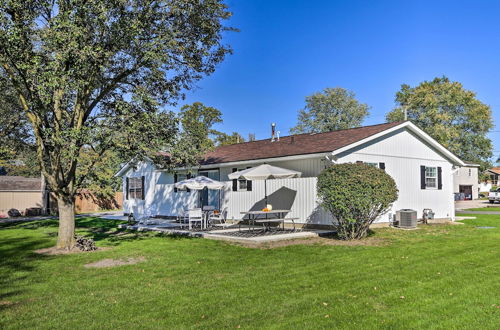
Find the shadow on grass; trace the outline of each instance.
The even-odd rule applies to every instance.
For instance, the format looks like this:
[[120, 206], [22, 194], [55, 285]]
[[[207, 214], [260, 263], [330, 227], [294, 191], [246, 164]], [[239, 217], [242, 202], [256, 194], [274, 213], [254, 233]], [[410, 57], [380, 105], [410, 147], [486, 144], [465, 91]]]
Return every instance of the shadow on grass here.
[[4, 223], [0, 223], [0, 229], [24, 228], [27, 229], [37, 229], [43, 227], [57, 227], [59, 223], [57, 219], [42, 219], [44, 220], [40, 220], [26, 221], [22, 220], [11, 222]]
[[27, 289], [19, 289], [19, 287], [27, 288], [29, 287], [17, 284], [24, 282], [22, 281], [29, 277], [25, 273], [37, 271], [36, 261], [52, 258], [48, 256], [36, 254], [32, 251], [46, 246], [52, 239], [27, 236], [20, 236], [9, 238], [4, 238], [0, 237], [0, 286], [2, 289], [0, 296], [0, 301], [4, 302], [0, 306], [0, 311], [14, 305], [5, 303], [7, 298], [14, 297], [23, 293]]
[[[90, 217], [80, 217], [75, 219], [76, 223], [76, 231], [77, 235], [81, 235], [92, 239], [97, 242], [101, 241], [104, 245], [115, 246], [123, 242], [138, 240], [154, 237], [164, 237], [184, 239], [188, 237], [180, 237], [167, 234], [150, 232], [143, 232], [131, 231], [124, 229], [119, 229], [118, 225], [127, 223], [122, 220], [112, 220], [89, 216]], [[58, 219], [47, 219], [43, 220], [36, 220], [29, 222], [22, 222], [4, 223], [0, 225], [0, 229], [26, 229], [35, 230], [43, 228], [52, 228], [56, 229], [59, 225]], [[51, 237], [57, 236], [57, 230], [50, 232], [45, 232], [44, 235]]]

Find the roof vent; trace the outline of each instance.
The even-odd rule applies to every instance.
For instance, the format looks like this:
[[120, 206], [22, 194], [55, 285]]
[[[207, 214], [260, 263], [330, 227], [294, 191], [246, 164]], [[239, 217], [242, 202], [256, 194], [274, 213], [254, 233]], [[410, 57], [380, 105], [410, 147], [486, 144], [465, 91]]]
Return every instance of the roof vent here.
[[275, 135], [276, 123], [272, 123], [271, 126], [271, 142], [274, 142], [275, 140]]

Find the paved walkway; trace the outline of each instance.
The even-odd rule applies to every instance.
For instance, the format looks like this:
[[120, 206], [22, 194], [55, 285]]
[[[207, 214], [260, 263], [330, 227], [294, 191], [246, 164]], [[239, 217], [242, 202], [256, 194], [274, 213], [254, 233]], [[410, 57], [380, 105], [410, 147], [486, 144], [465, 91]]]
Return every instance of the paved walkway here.
[[478, 208], [486, 208], [490, 206], [495, 207], [500, 207], [500, 204], [490, 204], [489, 201], [485, 200], [473, 200], [471, 201], [456, 201], [455, 204], [455, 209], [456, 213], [471, 214], [475, 214], [496, 215], [500, 215], [500, 211], [490, 211], [486, 210], [484, 211], [475, 211], [469, 210], [467, 209]]
[[[483, 208], [493, 204], [490, 204], [488, 200], [469, 200], [467, 201], [456, 201], [455, 204], [455, 209], [457, 210], [461, 210], [473, 208]], [[495, 204], [499, 206], [500, 206], [500, 204]]]

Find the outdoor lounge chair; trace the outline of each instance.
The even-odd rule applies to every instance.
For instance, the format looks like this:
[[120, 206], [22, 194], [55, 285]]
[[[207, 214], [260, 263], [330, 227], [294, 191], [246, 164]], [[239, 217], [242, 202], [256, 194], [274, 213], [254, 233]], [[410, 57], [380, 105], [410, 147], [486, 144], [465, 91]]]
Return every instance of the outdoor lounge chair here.
[[226, 223], [227, 215], [227, 207], [223, 209], [223, 211], [218, 214], [211, 213], [209, 216], [209, 221], [210, 225], [223, 225]]
[[191, 230], [193, 226], [193, 224], [200, 223], [200, 228], [204, 229], [203, 228], [203, 221], [204, 223], [203, 214], [201, 208], [197, 208], [188, 211], [188, 215], [189, 229]]

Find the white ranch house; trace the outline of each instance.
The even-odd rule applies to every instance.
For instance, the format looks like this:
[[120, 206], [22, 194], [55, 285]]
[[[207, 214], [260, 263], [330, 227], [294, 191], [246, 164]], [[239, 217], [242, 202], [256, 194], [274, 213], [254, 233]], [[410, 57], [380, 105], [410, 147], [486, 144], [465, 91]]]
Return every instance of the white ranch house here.
[[265, 163], [301, 172], [302, 178], [267, 180], [267, 189], [270, 204], [276, 209], [291, 210], [287, 217], [299, 218], [298, 223], [312, 225], [331, 225], [332, 217], [319, 207], [316, 192], [317, 175], [332, 163], [364, 162], [383, 169], [394, 178], [399, 190], [399, 197], [390, 211], [379, 218], [376, 222], [389, 222], [398, 209], [415, 209], [421, 219], [423, 210], [429, 208], [435, 212], [435, 218], [455, 220], [453, 173], [466, 164], [412, 123], [407, 121], [369, 126], [318, 134], [303, 134], [243, 143], [219, 147], [205, 156], [199, 167], [190, 171], [227, 183], [223, 191], [181, 191], [174, 188], [174, 183], [183, 180], [189, 175], [187, 169], [177, 169], [174, 174], [157, 168], [150, 162], [128, 163], [115, 175], [123, 177], [124, 203], [124, 212], [152, 216], [177, 216], [182, 209], [211, 205], [221, 209], [227, 208], [228, 219], [242, 219], [241, 211], [258, 210], [264, 208], [264, 181], [229, 180], [227, 174]]

